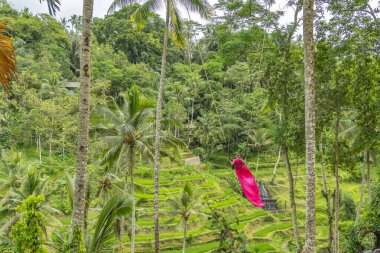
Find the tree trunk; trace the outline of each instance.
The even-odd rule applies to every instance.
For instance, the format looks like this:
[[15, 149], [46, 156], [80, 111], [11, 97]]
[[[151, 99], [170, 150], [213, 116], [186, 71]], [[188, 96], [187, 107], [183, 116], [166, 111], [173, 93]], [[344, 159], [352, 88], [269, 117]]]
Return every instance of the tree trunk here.
[[39, 154], [39, 158], [41, 164], [42, 162], [42, 157], [41, 142], [41, 137], [39, 134], [38, 138], [38, 142]]
[[[120, 217], [119, 220], [119, 232], [118, 237], [119, 243], [118, 248], [119, 246], [119, 253], [122, 253], [123, 251], [123, 237], [124, 221], [124, 217]], [[125, 194], [124, 195], [125, 197]]]
[[370, 151], [366, 150], [365, 157], [365, 161], [367, 169], [367, 184], [368, 198], [369, 203], [371, 200], [371, 174], [369, 162], [369, 152]]
[[340, 198], [339, 179], [339, 127], [340, 122], [339, 118], [339, 115], [337, 115], [335, 127], [335, 136], [334, 147], [335, 159], [334, 163], [335, 171], [335, 181], [336, 185], [335, 189], [334, 204], [335, 215], [334, 220], [334, 251], [335, 253], [339, 253], [340, 249], [339, 248], [339, 205]]
[[84, 217], [84, 238], [85, 240], [87, 246], [88, 244], [89, 239], [88, 234], [88, 214], [90, 205], [91, 195], [91, 186], [89, 185], [87, 185], [86, 190], [85, 204]]
[[272, 177], [270, 181], [271, 184], [274, 183], [275, 178], [276, 174], [276, 172], [281, 156], [281, 151], [282, 147], [280, 145], [278, 153], [278, 157], [273, 171]]
[[51, 164], [52, 152], [52, 136], [51, 134], [49, 141], [49, 164]]
[[259, 158], [260, 150], [258, 150], [257, 156], [256, 169], [256, 173], [258, 171], [259, 163]]
[[296, 206], [294, 192], [294, 188], [293, 177], [290, 162], [289, 163], [288, 151], [286, 145], [284, 145], [283, 149], [283, 153], [285, 164], [287, 171], [288, 175], [289, 187], [289, 195], [291, 211], [292, 216], [293, 230], [293, 235], [296, 246], [297, 252], [301, 252], [301, 246], [299, 238], [298, 228], [297, 219]]
[[131, 252], [134, 253], [135, 249], [135, 240], [136, 220], [136, 211], [135, 204], [134, 185], [134, 149], [133, 145], [129, 148], [128, 157], [128, 164], [130, 176], [130, 192], [132, 200], [132, 208], [131, 227]]
[[155, 252], [158, 253], [159, 251], [159, 177], [160, 155], [160, 149], [161, 127], [161, 120], [163, 96], [165, 78], [165, 74], [167, 50], [169, 23], [169, 13], [170, 15], [169, 5], [170, 1], [166, 0], [166, 15], [164, 36], [163, 45], [162, 59], [160, 81], [157, 101], [156, 114], [155, 144], [154, 169], [155, 190], [154, 193], [154, 224], [155, 248]]
[[[123, 251], [123, 242], [124, 224], [124, 217], [120, 217], [119, 222], [119, 253], [122, 253]], [[125, 197], [126, 196], [128, 192], [128, 168], [126, 168], [125, 171], [125, 177], [123, 193]]]
[[380, 232], [376, 232], [374, 233], [376, 237], [376, 242], [375, 249], [380, 249]]
[[[78, 138], [78, 147], [74, 193], [74, 200], [70, 234], [70, 238], [72, 238], [72, 234], [75, 227], [77, 227], [81, 233], [83, 233], [84, 225], [84, 219], [86, 187], [86, 175], [88, 156], [88, 146], [89, 124], [90, 102], [90, 53], [91, 31], [93, 8], [93, 0], [84, 0], [83, 5], [82, 45], [81, 50], [81, 81], [80, 92], [79, 115]], [[76, 253], [76, 248], [71, 251]]]
[[323, 183], [323, 191], [324, 197], [326, 201], [326, 211], [328, 218], [329, 231], [328, 246], [328, 252], [332, 252], [333, 234], [333, 217], [330, 202], [328, 192], [324, 167], [324, 166], [323, 145], [321, 140], [320, 146], [321, 158], [321, 168]]
[[368, 153], [367, 149], [364, 153], [364, 158], [362, 170], [361, 175], [362, 177], [360, 191], [360, 198], [357, 209], [354, 225], [358, 225], [357, 224], [359, 220], [361, 208], [363, 203], [364, 193], [365, 184], [366, 176], [365, 174], [367, 170], [366, 165], [367, 167], [367, 160], [366, 162], [367, 156], [367, 151]]
[[187, 225], [187, 221], [185, 218], [184, 225], [184, 233], [182, 247], [182, 253], [185, 253], [186, 243], [186, 239]]
[[304, 252], [315, 252], [315, 239], [316, 235], [315, 226], [315, 84], [314, 61], [314, 43], [313, 34], [314, 12], [314, 0], [304, 0], [304, 22], [303, 26], [304, 42], [304, 57], [305, 79], [305, 123], [306, 157], [306, 234]]

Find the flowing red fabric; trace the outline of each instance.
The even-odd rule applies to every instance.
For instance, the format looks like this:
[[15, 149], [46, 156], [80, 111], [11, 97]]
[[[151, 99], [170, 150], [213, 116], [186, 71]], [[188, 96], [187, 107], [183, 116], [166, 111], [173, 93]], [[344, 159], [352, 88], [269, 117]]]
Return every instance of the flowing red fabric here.
[[233, 163], [235, 171], [242, 187], [243, 192], [247, 199], [254, 205], [258, 207], [264, 207], [264, 205], [261, 199], [260, 192], [254, 177], [249, 169], [244, 163], [241, 159], [235, 159]]

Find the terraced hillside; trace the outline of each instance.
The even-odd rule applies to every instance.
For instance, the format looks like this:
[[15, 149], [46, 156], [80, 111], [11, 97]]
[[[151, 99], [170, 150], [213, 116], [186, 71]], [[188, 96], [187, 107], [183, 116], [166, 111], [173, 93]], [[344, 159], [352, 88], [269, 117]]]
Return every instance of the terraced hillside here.
[[[180, 167], [173, 165], [168, 165], [162, 169], [160, 182], [161, 186], [160, 204], [161, 208], [161, 226], [160, 235], [162, 252], [181, 252], [181, 247], [183, 232], [179, 225], [180, 217], [173, 217], [170, 212], [169, 199], [178, 196], [185, 183], [190, 183], [196, 190], [196, 195], [200, 198], [203, 205], [201, 212], [205, 214], [210, 213], [210, 207], [222, 211], [228, 215], [233, 228], [245, 232], [249, 240], [249, 252], [293, 252], [291, 215], [289, 209], [287, 176], [283, 164], [279, 166], [274, 184], [269, 184], [274, 164], [274, 158], [266, 160], [255, 174], [257, 181], [264, 181], [273, 196], [277, 201], [280, 214], [275, 214], [256, 208], [240, 195], [232, 190], [226, 179], [230, 177], [235, 177], [234, 171], [226, 164], [226, 159], [220, 155], [212, 164], [202, 166], [198, 168], [187, 166]], [[137, 246], [137, 252], [153, 252], [153, 194], [154, 186], [150, 168], [139, 168], [136, 173], [136, 182], [142, 185], [145, 190], [137, 194], [137, 198], [144, 198], [149, 200], [140, 206], [137, 212], [137, 224], [139, 228], [136, 236]], [[212, 229], [206, 217], [200, 217], [192, 216], [188, 224], [187, 236], [188, 240], [186, 252], [210, 252], [218, 248], [219, 231]], [[294, 161], [293, 166], [295, 176], [297, 209], [301, 238], [304, 231], [305, 209], [305, 171], [303, 163]], [[318, 251], [322, 250], [327, 241], [327, 217], [325, 213], [325, 203], [321, 193], [322, 185], [320, 169], [317, 168], [317, 228]], [[356, 202], [359, 198], [359, 183], [351, 183], [345, 179], [343, 174], [342, 189], [352, 195]], [[333, 187], [333, 177], [329, 175], [328, 180], [331, 190]], [[129, 248], [128, 242], [125, 248]]]

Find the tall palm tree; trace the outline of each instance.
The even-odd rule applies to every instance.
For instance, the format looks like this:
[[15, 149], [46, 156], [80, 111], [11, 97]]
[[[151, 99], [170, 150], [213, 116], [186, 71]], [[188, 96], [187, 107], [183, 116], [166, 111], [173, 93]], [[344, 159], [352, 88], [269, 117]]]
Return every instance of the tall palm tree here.
[[176, 215], [180, 215], [181, 217], [181, 222], [183, 226], [184, 231], [183, 229], [184, 234], [183, 237], [182, 252], [184, 253], [185, 251], [186, 245], [186, 241], [187, 223], [189, 219], [192, 214], [194, 215], [199, 214], [198, 212], [201, 206], [200, 198], [195, 196], [194, 192], [195, 192], [188, 183], [186, 183], [181, 194], [178, 198], [171, 199], [170, 204], [172, 208], [172, 214], [176, 216]]
[[315, 248], [315, 239], [316, 235], [315, 226], [315, 151], [316, 147], [315, 142], [315, 87], [314, 42], [313, 34], [314, 28], [314, 0], [305, 0], [303, 13], [304, 21], [303, 27], [304, 43], [305, 92], [305, 123], [306, 157], [306, 193], [307, 191], [306, 200], [306, 235], [304, 251], [305, 253], [314, 252]]
[[[172, 34], [173, 41], [180, 45], [184, 45], [184, 40], [182, 37], [182, 19], [178, 9], [180, 5], [191, 11], [199, 13], [204, 18], [209, 18], [211, 13], [210, 5], [207, 0], [181, 0], [177, 1], [171, 0], [146, 0], [135, 12], [131, 18], [132, 21], [137, 23], [140, 28], [150, 17], [151, 12], [156, 11], [162, 7], [165, 7], [165, 24], [162, 56], [160, 80], [158, 95], [157, 99], [156, 118], [154, 165], [155, 191], [154, 196], [154, 202], [155, 236], [155, 252], [159, 253], [159, 176], [160, 154], [161, 126], [161, 120], [164, 87], [166, 71], [167, 52], [169, 32]], [[138, 0], [115, 0], [110, 7], [108, 13], [112, 13], [118, 8], [138, 2]], [[134, 252], [133, 247], [131, 252]]]
[[6, 30], [10, 28], [4, 23], [0, 23], [0, 83], [5, 91], [8, 92], [9, 88], [8, 84], [10, 80], [14, 79], [16, 74], [16, 57], [14, 53], [13, 46], [12, 42], [13, 42], [12, 38], [6, 36], [7, 32]]
[[196, 129], [194, 132], [194, 138], [198, 139], [200, 144], [205, 148], [205, 153], [202, 158], [205, 160], [211, 159], [213, 153], [217, 151], [218, 145], [219, 140], [221, 140], [223, 135], [223, 131], [217, 118], [210, 115], [207, 115], [199, 119], [199, 124], [196, 125]]
[[[96, 126], [96, 130], [103, 135], [102, 139], [108, 144], [108, 149], [103, 158], [101, 163], [108, 162], [116, 163], [120, 166], [126, 165], [125, 176], [124, 194], [126, 194], [128, 187], [127, 183], [128, 171], [130, 175], [130, 191], [132, 203], [132, 231], [131, 236], [132, 248], [134, 247], [135, 235], [135, 211], [134, 188], [134, 166], [136, 151], [153, 159], [153, 154], [152, 150], [154, 138], [152, 133], [154, 109], [154, 103], [140, 96], [137, 86], [132, 86], [123, 98], [123, 105], [119, 106], [116, 102], [114, 104], [115, 110], [105, 107], [99, 108], [109, 122]], [[121, 237], [123, 233], [121, 229]], [[123, 224], [119, 227], [122, 228]]]
[[[83, 235], [85, 220], [85, 212], [87, 171], [88, 151], [89, 125], [90, 103], [90, 55], [91, 33], [93, 10], [93, 0], [83, 0], [83, 14], [82, 35], [80, 69], [81, 86], [80, 87], [79, 117], [78, 132], [78, 147], [77, 156], [76, 173], [74, 187], [74, 195], [73, 210], [70, 233], [70, 242], [73, 236], [72, 236], [75, 229]], [[73, 252], [77, 251], [73, 248]]]
[[256, 130], [252, 133], [247, 133], [248, 140], [252, 142], [250, 145], [254, 146], [256, 148], [257, 152], [256, 171], [258, 170], [259, 164], [259, 159], [260, 151], [273, 143], [272, 139], [268, 137], [268, 130], [264, 128], [263, 128]]

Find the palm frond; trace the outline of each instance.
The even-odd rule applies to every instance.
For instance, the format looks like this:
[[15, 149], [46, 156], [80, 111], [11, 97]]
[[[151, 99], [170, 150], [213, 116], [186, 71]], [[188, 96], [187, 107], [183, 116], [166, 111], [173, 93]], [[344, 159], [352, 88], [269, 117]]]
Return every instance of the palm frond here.
[[156, 11], [162, 8], [163, 4], [162, 0], [148, 0], [143, 4], [135, 11], [131, 17], [131, 23], [137, 26], [138, 30], [142, 31], [142, 29], [145, 25], [148, 19], [148, 18], [152, 16], [154, 11]]
[[212, 15], [212, 10], [211, 6], [207, 0], [180, 0], [180, 3], [187, 9], [192, 12], [199, 13], [201, 17], [206, 19], [210, 19]]
[[98, 217], [95, 229], [93, 238], [90, 246], [91, 252], [101, 252], [102, 244], [110, 237], [113, 232], [113, 223], [115, 222], [115, 218], [127, 215], [131, 210], [131, 202], [128, 198], [121, 196], [116, 195], [110, 198], [102, 209], [101, 213]]
[[183, 22], [178, 9], [176, 5], [171, 1], [169, 2], [172, 3], [167, 6], [169, 6], [170, 18], [170, 22], [172, 38], [176, 45], [182, 48], [185, 44], [185, 40], [182, 34], [183, 34]]
[[107, 12], [108, 15], [112, 14], [114, 12], [118, 9], [128, 5], [131, 5], [135, 3], [139, 3], [141, 1], [137, 0], [114, 0], [110, 6]]
[[65, 182], [68, 198], [70, 205], [71, 209], [73, 207], [74, 191], [74, 185], [72, 177], [67, 173], [65, 175]]
[[[60, 0], [46, 0], [48, 6], [49, 14], [51, 15], [55, 15], [56, 13], [56, 12], [60, 10], [60, 6], [61, 4]], [[44, 0], [39, 0], [41, 4]]]
[[10, 27], [5, 24], [0, 22], [0, 83], [3, 87], [3, 89], [7, 92], [9, 92], [9, 81], [16, 78], [16, 57], [14, 53], [13, 46], [13, 39], [5, 35], [7, 34], [6, 30]]
[[120, 124], [122, 123], [121, 118], [122, 118], [120, 114], [121, 114], [120, 110], [111, 110], [111, 109], [107, 107], [101, 106], [99, 109], [99, 111], [103, 113], [106, 118], [110, 120], [113, 124]]

